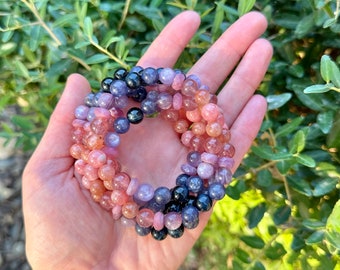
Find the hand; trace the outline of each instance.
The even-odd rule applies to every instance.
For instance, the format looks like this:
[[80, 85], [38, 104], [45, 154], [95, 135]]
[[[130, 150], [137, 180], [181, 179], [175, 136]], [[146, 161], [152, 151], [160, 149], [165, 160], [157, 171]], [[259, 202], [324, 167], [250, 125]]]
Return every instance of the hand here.
[[[88, 191], [80, 186], [74, 174], [73, 159], [69, 154], [69, 149], [72, 143], [71, 139], [73, 114], [75, 108], [82, 103], [85, 96], [91, 89], [87, 81], [82, 75], [73, 74], [68, 79], [64, 92], [51, 117], [50, 122], [42, 139], [27, 165], [23, 175], [23, 206], [26, 236], [26, 247], [27, 257], [33, 269], [175, 269], [179, 267], [197, 239], [208, 221], [210, 213], [201, 214], [199, 227], [192, 230], [186, 230], [183, 236], [177, 240], [169, 237], [162, 241], [156, 241], [151, 236], [143, 237], [137, 235], [133, 228], [128, 228], [112, 220], [111, 215], [89, 199]], [[224, 111], [226, 120], [232, 134], [231, 143], [236, 147], [234, 172], [256, 136], [266, 110], [266, 102], [264, 98], [254, 93], [265, 73], [272, 54], [272, 48], [268, 41], [259, 38], [266, 28], [266, 20], [260, 13], [252, 12], [239, 19], [219, 38], [191, 69], [189, 73], [198, 75], [203, 83], [207, 85], [215, 92], [229, 74], [235, 70], [219, 95], [219, 105]], [[134, 174], [157, 187], [161, 185], [174, 186], [175, 179], [178, 174], [178, 164], [182, 164], [185, 159], [186, 151], [167, 122], [160, 119], [147, 119], [141, 124], [133, 127], [137, 131], [127, 133], [121, 146], [124, 150], [120, 157], [121, 163], [132, 169], [130, 174]], [[195, 12], [188, 11], [180, 14], [168, 24], [137, 64], [145, 67], [172, 67], [199, 25], [199, 17]], [[143, 138], [135, 138], [139, 128], [144, 130]], [[166, 156], [164, 160], [157, 159], [158, 154]]]

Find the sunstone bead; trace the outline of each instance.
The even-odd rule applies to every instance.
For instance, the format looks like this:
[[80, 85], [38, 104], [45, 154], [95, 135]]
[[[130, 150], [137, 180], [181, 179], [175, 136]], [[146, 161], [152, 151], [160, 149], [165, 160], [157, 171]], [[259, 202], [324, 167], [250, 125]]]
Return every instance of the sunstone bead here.
[[105, 144], [106, 145], [110, 147], [115, 148], [119, 146], [120, 142], [120, 136], [115, 132], [108, 132], [106, 135], [104, 140]]
[[188, 229], [192, 229], [197, 227], [199, 223], [199, 212], [197, 208], [193, 206], [187, 206], [182, 209], [182, 219], [184, 227]]
[[157, 230], [154, 228], [151, 229], [151, 234], [153, 238], [160, 241], [165, 239], [167, 235], [167, 230], [168, 229], [164, 228], [160, 230]]
[[181, 89], [183, 85], [183, 83], [186, 78], [186, 76], [181, 72], [178, 73], [177, 72], [173, 80], [172, 85], [171, 85], [173, 89], [177, 91]]
[[108, 77], [104, 78], [101, 82], [101, 89], [105, 92], [109, 92], [110, 90], [110, 86], [111, 84], [114, 80], [115, 79], [111, 77]]
[[85, 148], [82, 144], [73, 144], [70, 148], [70, 155], [74, 158], [79, 160], [80, 158], [81, 160], [81, 155]]
[[110, 123], [107, 119], [103, 118], [95, 118], [90, 124], [90, 128], [94, 133], [99, 135], [103, 135], [107, 132], [110, 127]]
[[187, 179], [186, 184], [187, 187], [190, 192], [198, 193], [199, 192], [203, 189], [203, 183], [202, 179], [198, 176], [192, 176]]
[[210, 96], [211, 96], [210, 92], [205, 90], [200, 90], [195, 93], [195, 97], [194, 98], [197, 105], [201, 107], [202, 106], [208, 104], [210, 100]]
[[206, 194], [199, 194], [196, 199], [195, 201], [195, 205], [199, 211], [209, 211], [211, 209], [212, 205], [212, 201], [210, 197]]
[[151, 67], [147, 67], [149, 68], [144, 69], [141, 75], [142, 80], [147, 84], [150, 85], [157, 83], [158, 79], [158, 74], [157, 70]]
[[193, 97], [196, 93], [197, 92], [199, 87], [196, 81], [192, 79], [188, 78], [184, 81], [181, 92], [184, 96], [188, 96]]
[[164, 225], [167, 229], [172, 230], [174, 230], [180, 227], [182, 223], [182, 217], [180, 213], [176, 212], [170, 212], [166, 214], [165, 213], [164, 220]]
[[162, 118], [168, 121], [172, 122], [176, 122], [178, 120], [179, 114], [177, 110], [172, 109], [169, 109], [161, 111], [161, 114]]
[[144, 227], [140, 226], [137, 222], [135, 226], [135, 231], [136, 231], [138, 235], [143, 236], [147, 236], [151, 231], [151, 227]]
[[203, 122], [196, 122], [191, 125], [191, 132], [192, 130], [193, 134], [198, 135], [200, 136], [205, 134], [206, 132], [206, 124]]
[[153, 211], [149, 210], [151, 209], [143, 208], [137, 213], [136, 217], [136, 221], [140, 226], [145, 227], [149, 227], [153, 225], [154, 215]]
[[207, 179], [214, 175], [215, 170], [213, 166], [209, 163], [202, 162], [198, 165], [197, 170], [197, 175], [203, 179]]
[[141, 78], [139, 74], [135, 72], [130, 72], [126, 75], [125, 79], [126, 85], [130, 88], [134, 89], [140, 86], [141, 86], [141, 82], [142, 82]]
[[201, 114], [203, 118], [204, 119], [209, 122], [212, 122], [216, 120], [219, 114], [219, 110], [220, 110], [218, 106], [217, 105], [212, 103], [209, 103], [202, 106], [201, 110]]
[[157, 203], [163, 205], [167, 204], [171, 199], [171, 194], [170, 190], [166, 187], [158, 187], [154, 192], [154, 198]]
[[127, 118], [123, 117], [117, 117], [119, 118], [115, 119], [113, 126], [116, 133], [121, 134], [125, 133], [129, 130], [130, 124], [130, 123]]
[[113, 185], [115, 189], [120, 189], [124, 191], [126, 191], [129, 185], [130, 181], [130, 177], [127, 173], [123, 172], [118, 172], [120, 173], [116, 173], [113, 179]]
[[190, 141], [190, 148], [196, 151], [203, 152], [205, 148], [204, 145], [205, 147], [205, 140], [203, 136], [194, 135], [194, 137], [193, 135]]
[[190, 143], [192, 138], [195, 134], [190, 130], [188, 130], [184, 132], [181, 136], [181, 142], [184, 146], [189, 147], [192, 145]]
[[169, 235], [174, 238], [179, 238], [183, 235], [184, 231], [184, 227], [182, 223], [181, 226], [178, 228], [174, 230], [168, 230], [168, 235]]
[[108, 210], [112, 209], [114, 205], [111, 199], [111, 192], [107, 191], [101, 196], [99, 203], [104, 209]]
[[225, 190], [224, 186], [220, 183], [211, 183], [209, 187], [209, 195], [212, 200], [221, 200], [225, 195]]
[[201, 121], [202, 117], [201, 116], [200, 110], [197, 108], [191, 111], [186, 111], [186, 117], [189, 121], [193, 122], [197, 122]]
[[90, 189], [91, 195], [95, 195], [99, 197], [98, 200], [103, 195], [106, 190], [101, 180], [95, 180], [90, 182]]
[[233, 145], [226, 143], [228, 144], [224, 144], [219, 154], [220, 154], [220, 156], [230, 157], [230, 158], [234, 156], [235, 152], [235, 149]]
[[89, 164], [87, 164], [84, 169], [84, 176], [86, 176], [90, 181], [95, 180], [98, 178], [98, 168], [96, 168]]
[[89, 107], [84, 105], [79, 105], [75, 110], [75, 117], [78, 119], [84, 120], [88, 118], [87, 117], [89, 111]]
[[206, 125], [206, 132], [208, 136], [213, 137], [219, 137], [221, 135], [222, 131], [222, 126], [216, 122], [211, 122]]
[[213, 154], [219, 154], [223, 147], [223, 145], [218, 139], [213, 137], [210, 137], [206, 139], [204, 143], [204, 148], [206, 152]]
[[111, 194], [111, 198], [114, 204], [122, 206], [123, 205], [128, 202], [129, 198], [129, 196], [122, 190], [118, 189], [114, 189]]
[[176, 121], [173, 126], [173, 127], [175, 131], [176, 132], [181, 134], [188, 130], [189, 126], [189, 125], [188, 121], [184, 119], [179, 119], [181, 120]]
[[150, 201], [153, 198], [154, 194], [154, 189], [150, 184], [144, 183], [140, 185], [139, 186], [135, 194], [134, 195], [137, 199], [138, 200], [144, 202]]
[[144, 115], [142, 110], [140, 108], [134, 107], [130, 109], [129, 109], [127, 113], [127, 118], [131, 124], [136, 124], [140, 123], [143, 119]]
[[182, 104], [184, 109], [188, 111], [191, 111], [197, 108], [197, 105], [192, 97], [183, 97]]
[[78, 174], [83, 175], [84, 175], [85, 171], [85, 167], [87, 164], [84, 160], [80, 159], [77, 159], [74, 164], [75, 170]]

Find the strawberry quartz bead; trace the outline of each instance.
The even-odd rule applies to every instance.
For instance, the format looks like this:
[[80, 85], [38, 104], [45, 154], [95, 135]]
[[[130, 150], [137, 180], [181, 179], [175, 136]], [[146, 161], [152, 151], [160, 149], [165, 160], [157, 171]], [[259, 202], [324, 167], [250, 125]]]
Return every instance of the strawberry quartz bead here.
[[112, 209], [114, 205], [111, 199], [111, 192], [108, 191], [104, 192], [104, 193], [100, 199], [99, 203], [104, 209], [108, 210]]
[[176, 73], [176, 74], [173, 80], [172, 87], [173, 89], [177, 91], [181, 89], [184, 81], [186, 77], [183, 73], [179, 72], [181, 73]]
[[116, 167], [111, 164], [103, 164], [98, 170], [98, 174], [99, 178], [103, 180], [104, 181], [112, 181], [112, 180], [114, 177], [116, 172], [115, 168]]
[[172, 230], [178, 229], [182, 224], [182, 217], [180, 213], [172, 212], [168, 212], [164, 217], [164, 225], [167, 229]]
[[187, 111], [186, 113], [186, 117], [189, 121], [193, 122], [197, 122], [201, 121], [202, 117], [201, 116], [200, 110], [197, 108], [191, 111]]
[[98, 178], [98, 168], [95, 168], [89, 164], [87, 164], [84, 169], [84, 176], [86, 176], [90, 181], [95, 180]]
[[160, 230], [164, 228], [164, 214], [161, 212], [156, 212], [154, 215], [153, 227], [157, 230]]
[[201, 114], [204, 120], [209, 121], [207, 122], [212, 122], [216, 120], [219, 115], [219, 108], [216, 104], [210, 103], [209, 103], [205, 105], [201, 108]]
[[206, 125], [206, 132], [208, 136], [213, 137], [218, 137], [220, 136], [222, 132], [222, 128], [221, 125], [216, 122], [211, 122]]
[[216, 138], [210, 137], [205, 140], [204, 147], [205, 151], [209, 153], [216, 154], [220, 153], [223, 147], [223, 144]]
[[104, 141], [103, 136], [95, 134], [93, 134], [89, 136], [85, 139], [85, 146], [87, 146], [90, 150], [99, 149], [103, 147], [104, 143]]
[[184, 82], [182, 88], [181, 93], [185, 96], [193, 97], [196, 93], [198, 91], [199, 87], [198, 83], [193, 79], [187, 78]]
[[84, 175], [85, 171], [85, 167], [87, 164], [84, 160], [80, 159], [76, 160], [74, 164], [75, 170], [78, 174], [83, 175]]
[[88, 158], [88, 163], [95, 168], [98, 168], [102, 166], [106, 163], [107, 159], [105, 153], [100, 150], [93, 150], [89, 153]]
[[196, 151], [203, 152], [205, 148], [205, 141], [204, 137], [195, 135], [191, 138], [190, 143], [190, 148]]
[[173, 127], [175, 132], [176, 132], [181, 134], [188, 130], [189, 126], [189, 125], [188, 121], [184, 119], [181, 119], [175, 122]]
[[96, 134], [101, 135], [105, 134], [108, 130], [110, 126], [110, 124], [109, 119], [101, 118], [95, 118], [90, 124], [90, 129]]
[[221, 155], [219, 156], [229, 157], [233, 157], [235, 153], [235, 149], [233, 145], [227, 143], [226, 145], [225, 143], [221, 150], [219, 154]]
[[97, 202], [99, 202], [101, 198], [106, 190], [104, 186], [102, 181], [100, 180], [95, 180], [90, 182], [90, 190], [92, 198]]
[[206, 124], [202, 122], [196, 122], [191, 125], [191, 132], [192, 130], [193, 134], [198, 135], [204, 135], [206, 132]]
[[122, 206], [123, 205], [128, 202], [129, 198], [129, 197], [125, 192], [125, 191], [118, 189], [113, 189], [111, 195], [111, 199], [114, 204]]
[[197, 91], [194, 98], [196, 103], [198, 106], [202, 106], [208, 104], [210, 101], [210, 96], [211, 96], [210, 92], [209, 92], [205, 90], [200, 90], [198, 91]]
[[136, 221], [139, 226], [144, 227], [149, 227], [153, 225], [154, 219], [154, 214], [152, 210], [145, 208], [143, 209], [141, 209], [136, 216]]
[[115, 175], [113, 179], [113, 185], [115, 189], [121, 189], [125, 191], [126, 191], [129, 185], [130, 181], [130, 176], [128, 174], [124, 172], [120, 172]]

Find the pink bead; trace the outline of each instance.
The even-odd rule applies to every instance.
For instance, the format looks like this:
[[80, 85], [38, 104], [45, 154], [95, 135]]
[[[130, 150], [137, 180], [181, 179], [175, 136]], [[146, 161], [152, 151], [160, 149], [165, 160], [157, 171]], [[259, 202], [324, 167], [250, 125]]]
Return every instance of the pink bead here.
[[220, 153], [220, 156], [231, 157], [233, 157], [235, 153], [235, 149], [233, 145], [226, 143], [228, 144], [224, 144]]
[[164, 228], [164, 214], [161, 212], [156, 212], [154, 215], [153, 227], [157, 230], [160, 230]]
[[221, 167], [222, 167], [230, 169], [233, 167], [235, 162], [233, 158], [227, 157], [220, 157], [218, 161], [218, 166]]
[[217, 164], [218, 158], [218, 156], [217, 155], [205, 152], [204, 151], [201, 155], [201, 160], [204, 162], [209, 163], [213, 165]]
[[72, 126], [75, 128], [83, 128], [84, 124], [88, 121], [81, 120], [79, 119], [74, 119], [72, 122]]
[[110, 124], [108, 120], [104, 118], [94, 118], [90, 125], [91, 130], [96, 134], [100, 134], [101, 135], [105, 134], [108, 130], [110, 126]]
[[223, 146], [221, 142], [216, 138], [210, 137], [205, 140], [204, 148], [206, 152], [214, 154], [218, 154], [222, 150]]
[[85, 187], [86, 189], [90, 189], [91, 183], [91, 181], [85, 176], [83, 176], [81, 180], [81, 182], [84, 188]]
[[182, 95], [180, 93], [176, 93], [175, 95], [174, 93], [173, 100], [173, 107], [176, 111], [177, 110], [181, 109], [183, 100]]
[[164, 217], [164, 224], [167, 229], [172, 230], [178, 229], [181, 225], [182, 223], [182, 219], [181, 214], [174, 212], [169, 212], [171, 213], [167, 213]]
[[128, 201], [129, 197], [123, 190], [112, 190], [111, 197], [112, 200], [114, 204], [122, 206], [123, 205]]
[[213, 165], [212, 165], [208, 163], [202, 162], [198, 165], [197, 169], [197, 173], [199, 177], [203, 179], [207, 179], [213, 176], [214, 174], [214, 169]]
[[100, 107], [107, 109], [111, 108], [113, 104], [114, 99], [112, 94], [108, 93], [103, 93], [99, 96], [98, 101], [99, 108]]
[[203, 118], [204, 119], [209, 122], [212, 122], [216, 120], [219, 115], [219, 108], [216, 104], [210, 103], [209, 103], [205, 105], [201, 108], [201, 114]]
[[112, 118], [113, 116], [113, 119], [115, 119], [119, 117], [124, 116], [124, 114], [122, 110], [118, 108], [114, 107], [110, 108], [109, 111]]
[[191, 111], [187, 111], [186, 114], [187, 119], [192, 122], [199, 122], [202, 118], [200, 112], [201, 111], [197, 108]]
[[115, 148], [110, 147], [106, 146], [104, 146], [101, 150], [107, 155], [108, 159], [114, 159], [118, 157], [118, 150]]
[[195, 80], [187, 78], [184, 82], [182, 88], [181, 93], [185, 96], [193, 97], [197, 91], [199, 87], [198, 86], [197, 82]]
[[158, 107], [162, 110], [164, 110], [168, 109], [172, 106], [173, 100], [172, 96], [168, 93], [167, 92], [163, 92], [158, 95], [157, 102]]
[[131, 178], [130, 182], [126, 190], [126, 194], [130, 196], [133, 196], [136, 191], [137, 191], [139, 186], [139, 182], [137, 178]]
[[89, 153], [88, 158], [88, 163], [94, 167], [94, 168], [98, 168], [102, 166], [106, 163], [107, 159], [105, 153], [100, 150], [93, 150]]
[[201, 136], [194, 135], [191, 139], [190, 142], [190, 147], [194, 150], [199, 152], [203, 152], [205, 148], [205, 139]]
[[89, 164], [87, 164], [84, 169], [84, 174], [90, 181], [95, 180], [98, 178], [98, 168], [96, 168], [92, 166]]
[[127, 173], [121, 172], [115, 175], [113, 179], [113, 185], [115, 189], [120, 189], [126, 191], [129, 185], [130, 181], [130, 177]]
[[179, 90], [182, 88], [183, 83], [185, 79], [185, 75], [182, 73], [177, 73], [174, 78], [172, 85], [172, 87], [173, 89], [178, 91]]
[[114, 177], [116, 172], [115, 167], [111, 164], [105, 164], [99, 168], [98, 173], [99, 178], [103, 180], [104, 181], [112, 181]]
[[149, 209], [145, 208], [140, 210], [136, 217], [136, 222], [142, 227], [149, 227], [153, 225], [154, 217], [154, 213]]
[[184, 146], [188, 147], [190, 146], [190, 142], [192, 138], [194, 135], [194, 134], [191, 130], [187, 130], [189, 131], [184, 132], [181, 137], [181, 141]]
[[81, 175], [84, 175], [85, 171], [86, 164], [87, 164], [84, 160], [80, 159], [78, 160], [76, 160], [74, 164], [75, 170], [75, 171]]
[[120, 219], [121, 224], [126, 227], [134, 227], [136, 223], [134, 219], [129, 219], [123, 216]]
[[173, 109], [167, 109], [169, 110], [165, 110], [161, 111], [161, 115], [163, 118], [164, 119], [171, 122], [176, 122], [178, 120], [179, 116], [178, 111]]
[[94, 107], [94, 112], [93, 112], [95, 116], [95, 117], [109, 119], [111, 115], [109, 111], [110, 110], [108, 110], [104, 108], [96, 107], [95, 109]]
[[186, 163], [186, 164], [181, 165], [181, 170], [186, 174], [191, 175], [195, 175], [197, 171], [197, 169], [193, 166], [190, 165]]
[[106, 191], [101, 198], [99, 204], [100, 202], [100, 204], [104, 209], [108, 210], [112, 209], [114, 205], [111, 199], [111, 192]]
[[114, 220], [118, 220], [120, 219], [122, 215], [122, 210], [121, 212], [122, 206], [120, 205], [115, 205], [112, 209], [112, 217]]
[[206, 125], [206, 132], [208, 136], [212, 137], [216, 137], [220, 136], [222, 132], [222, 128], [221, 125], [216, 122], [211, 122]]
[[183, 106], [183, 108], [188, 111], [189, 111], [193, 110], [197, 108], [197, 105], [193, 97], [183, 97], [183, 102], [182, 100]]

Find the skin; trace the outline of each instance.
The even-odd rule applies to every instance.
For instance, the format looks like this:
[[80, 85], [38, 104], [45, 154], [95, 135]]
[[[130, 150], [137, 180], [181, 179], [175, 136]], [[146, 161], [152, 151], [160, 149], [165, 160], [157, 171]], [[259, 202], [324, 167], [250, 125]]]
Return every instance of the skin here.
[[[163, 241], [155, 241], [151, 236], [141, 237], [136, 234], [133, 228], [128, 228], [112, 220], [110, 213], [103, 210], [100, 206], [89, 199], [89, 193], [79, 185], [79, 175], [75, 176], [73, 159], [69, 154], [69, 149], [72, 143], [71, 139], [73, 114], [75, 108], [82, 103], [85, 96], [91, 90], [87, 80], [79, 74], [72, 74], [68, 79], [63, 93], [52, 115], [44, 136], [29, 161], [23, 173], [23, 206], [26, 237], [26, 250], [28, 261], [34, 269], [177, 269], [182, 263], [207, 223], [210, 213], [201, 214], [199, 226], [193, 230], [187, 230], [179, 240], [168, 237]], [[243, 16], [228, 29], [195, 64], [189, 73], [198, 75], [204, 84], [207, 84], [214, 93], [232, 71], [232, 75], [219, 94], [219, 105], [224, 111], [227, 124], [231, 129], [232, 136], [231, 143], [236, 147], [234, 172], [254, 140], [261, 124], [266, 110], [266, 101], [262, 96], [254, 94], [266, 71], [272, 55], [272, 48], [268, 41], [259, 37], [266, 30], [267, 23], [263, 15], [255, 11]], [[169, 123], [160, 119], [145, 119], [142, 124], [133, 127], [122, 140], [120, 161], [128, 167], [131, 176], [137, 176], [156, 187], [162, 185], [170, 187], [174, 185], [175, 179], [179, 172], [179, 167], [185, 159], [187, 151], [181, 144]], [[187, 11], [178, 15], [167, 25], [137, 64], [146, 67], [172, 67], [183, 50], [197, 30], [201, 21], [195, 12]]]

